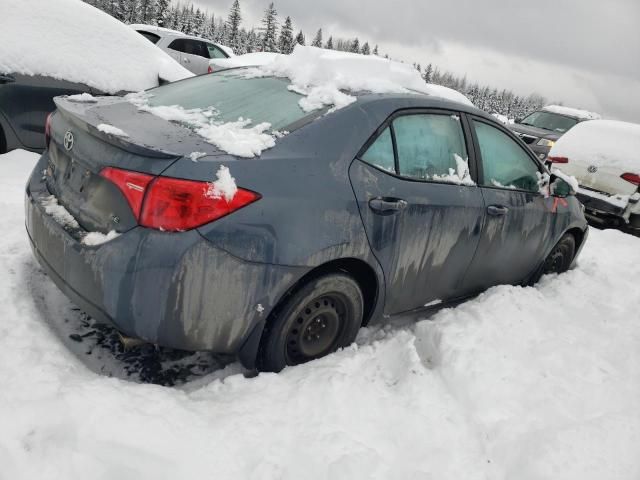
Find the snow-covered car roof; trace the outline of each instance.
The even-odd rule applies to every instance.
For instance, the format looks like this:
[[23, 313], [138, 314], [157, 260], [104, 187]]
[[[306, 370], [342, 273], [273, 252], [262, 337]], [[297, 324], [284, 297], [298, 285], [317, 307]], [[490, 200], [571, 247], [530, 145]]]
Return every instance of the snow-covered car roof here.
[[571, 161], [577, 161], [600, 167], [614, 167], [626, 172], [640, 174], [640, 124], [609, 120], [595, 120], [580, 123], [572, 128], [558, 140], [550, 151], [549, 156], [566, 157]]
[[[340, 108], [353, 102], [357, 98], [343, 92], [402, 93], [420, 93], [439, 97], [473, 107], [472, 102], [461, 93], [447, 87], [426, 83], [417, 70], [410, 65], [372, 55], [365, 55], [306, 46], [297, 45], [291, 55], [270, 54], [271, 58], [263, 53], [254, 58], [261, 64], [254, 71], [253, 75], [271, 75], [291, 79], [291, 90], [305, 95], [305, 101], [300, 103], [304, 109], [310, 111], [325, 105]], [[236, 57], [241, 63], [247, 55]]]
[[209, 43], [213, 43], [224, 51], [227, 55], [231, 56], [235, 55], [232, 48], [226, 46], [221, 44], [215, 43], [210, 40], [192, 35], [189, 35], [179, 31], [158, 26], [145, 24], [130, 24], [129, 27], [137, 31], [140, 30], [157, 33], [163, 36], [167, 36], [185, 38], [202, 41]]
[[543, 111], [546, 111], [558, 114], [575, 118], [581, 120], [592, 120], [601, 119], [602, 117], [597, 113], [584, 110], [578, 109], [557, 105], [550, 105], [543, 107]]
[[105, 93], [115, 93], [123, 91], [139, 91], [159, 85], [159, 77], [167, 81], [176, 81], [193, 75], [165, 53], [136, 32], [109, 15], [79, 0], [21, 0], [2, 7], [2, 26], [0, 30], [0, 72], [47, 76], [58, 79], [87, 85]]

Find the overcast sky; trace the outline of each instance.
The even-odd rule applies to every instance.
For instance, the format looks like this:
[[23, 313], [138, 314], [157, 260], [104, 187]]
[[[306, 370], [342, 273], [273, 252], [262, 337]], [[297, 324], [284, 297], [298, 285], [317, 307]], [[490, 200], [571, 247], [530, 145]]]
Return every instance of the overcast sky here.
[[[318, 28], [323, 27], [325, 41], [329, 35], [341, 37], [359, 37], [361, 43], [379, 44], [381, 54], [387, 53], [394, 58], [424, 65], [430, 62], [459, 74], [467, 74], [469, 80], [487, 83], [500, 89], [511, 89], [520, 94], [539, 93], [552, 102], [562, 101], [565, 105], [597, 111], [610, 118], [640, 122], [640, 0], [385, 0], [324, 0], [318, 1], [290, 0], [276, 0], [275, 5], [281, 21], [288, 15], [292, 17], [295, 30], [302, 28], [309, 43]], [[269, 0], [240, 0], [244, 27], [258, 26]], [[226, 18], [232, 0], [195, 0], [196, 4]]]

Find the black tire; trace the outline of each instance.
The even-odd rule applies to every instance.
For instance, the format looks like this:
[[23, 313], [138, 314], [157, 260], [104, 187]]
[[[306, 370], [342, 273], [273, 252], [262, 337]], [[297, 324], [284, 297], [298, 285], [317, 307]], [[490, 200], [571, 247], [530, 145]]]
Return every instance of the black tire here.
[[0, 154], [8, 153], [6, 151], [7, 148], [6, 143], [6, 139], [1, 125], [0, 128]]
[[570, 267], [575, 255], [576, 244], [574, 235], [566, 233], [554, 247], [544, 262], [542, 270], [542, 274], [549, 274], [554, 273], [558, 274], [566, 272]]
[[346, 274], [329, 274], [312, 279], [286, 299], [274, 312], [262, 337], [257, 362], [258, 370], [278, 372], [287, 366], [300, 364], [324, 356], [352, 343], [362, 323], [364, 302], [362, 292], [354, 279]]

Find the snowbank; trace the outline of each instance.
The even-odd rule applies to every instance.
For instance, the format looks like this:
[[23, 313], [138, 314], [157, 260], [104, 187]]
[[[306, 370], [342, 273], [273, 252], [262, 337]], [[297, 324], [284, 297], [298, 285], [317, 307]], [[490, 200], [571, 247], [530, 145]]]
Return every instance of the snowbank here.
[[606, 120], [596, 120], [580, 123], [572, 128], [557, 141], [550, 151], [549, 156], [566, 157], [572, 162], [577, 161], [584, 164], [617, 168], [626, 172], [640, 174], [640, 124], [636, 124], [618, 121]]
[[107, 14], [79, 0], [22, 0], [18, 1], [0, 0], [0, 72], [30, 75], [43, 75], [78, 83], [82, 83], [106, 93], [116, 93], [120, 91], [138, 91], [158, 86], [158, 75], [169, 81], [175, 81], [192, 75], [169, 56], [136, 32]]
[[569, 116], [583, 120], [590, 120], [601, 119], [600, 115], [596, 113], [578, 109], [563, 106], [555, 105], [549, 105], [544, 107], [543, 106], [543, 110], [563, 115]]
[[355, 101], [355, 97], [342, 92], [402, 93], [415, 92], [436, 96], [468, 105], [474, 105], [462, 94], [446, 87], [425, 83], [416, 69], [411, 66], [372, 55], [363, 55], [297, 45], [291, 55], [278, 55], [270, 62], [253, 71], [257, 75], [271, 75], [290, 78], [293, 90], [307, 97], [301, 101], [301, 106], [304, 110], [309, 111], [326, 106], [341, 108]]
[[283, 55], [281, 54], [266, 52], [256, 52], [235, 56], [228, 58], [219, 58], [210, 60], [210, 65], [213, 67], [214, 71], [221, 69], [241, 67], [252, 66], [261, 66], [270, 63], [276, 58]]
[[25, 179], [38, 156], [24, 152], [14, 152], [0, 157], [3, 168], [0, 186], [4, 233], [0, 238], [0, 374], [4, 386], [0, 398], [0, 456], [4, 476], [11, 479], [108, 478], [137, 479], [215, 478], [220, 479], [367, 479], [510, 480], [514, 479], [593, 480], [637, 480], [640, 469], [640, 413], [636, 405], [640, 394], [640, 326], [637, 315], [640, 289], [631, 279], [640, 278], [640, 239], [612, 231], [592, 230], [577, 269], [560, 276], [550, 275], [534, 288], [499, 286], [457, 307], [442, 310], [428, 321], [362, 329], [357, 344], [317, 362], [250, 379], [243, 377], [237, 364], [176, 389], [105, 377], [116, 360], [87, 346], [95, 335], [72, 339], [56, 334], [79, 325], [83, 318], [40, 270], [32, 256], [24, 230], [23, 201]]

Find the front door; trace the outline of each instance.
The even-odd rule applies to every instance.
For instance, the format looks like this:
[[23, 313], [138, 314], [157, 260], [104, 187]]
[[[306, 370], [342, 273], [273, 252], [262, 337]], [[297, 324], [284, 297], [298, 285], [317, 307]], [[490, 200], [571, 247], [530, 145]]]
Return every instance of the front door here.
[[378, 135], [350, 166], [350, 176], [370, 245], [385, 273], [386, 289], [385, 313], [394, 314], [419, 308], [435, 300], [446, 300], [463, 295], [463, 279], [475, 253], [483, 220], [484, 206], [480, 190], [475, 184], [469, 171], [465, 135], [458, 115], [447, 112], [427, 112], [421, 111], [399, 115], [381, 127]]
[[480, 187], [486, 206], [486, 217], [477, 254], [465, 280], [465, 287], [474, 290], [482, 290], [497, 284], [519, 284], [528, 278], [541, 263], [550, 247], [552, 224], [556, 216], [551, 214], [553, 199], [547, 197], [541, 189], [543, 168], [530, 152], [505, 130], [480, 118], [473, 118], [470, 122], [476, 141]]

